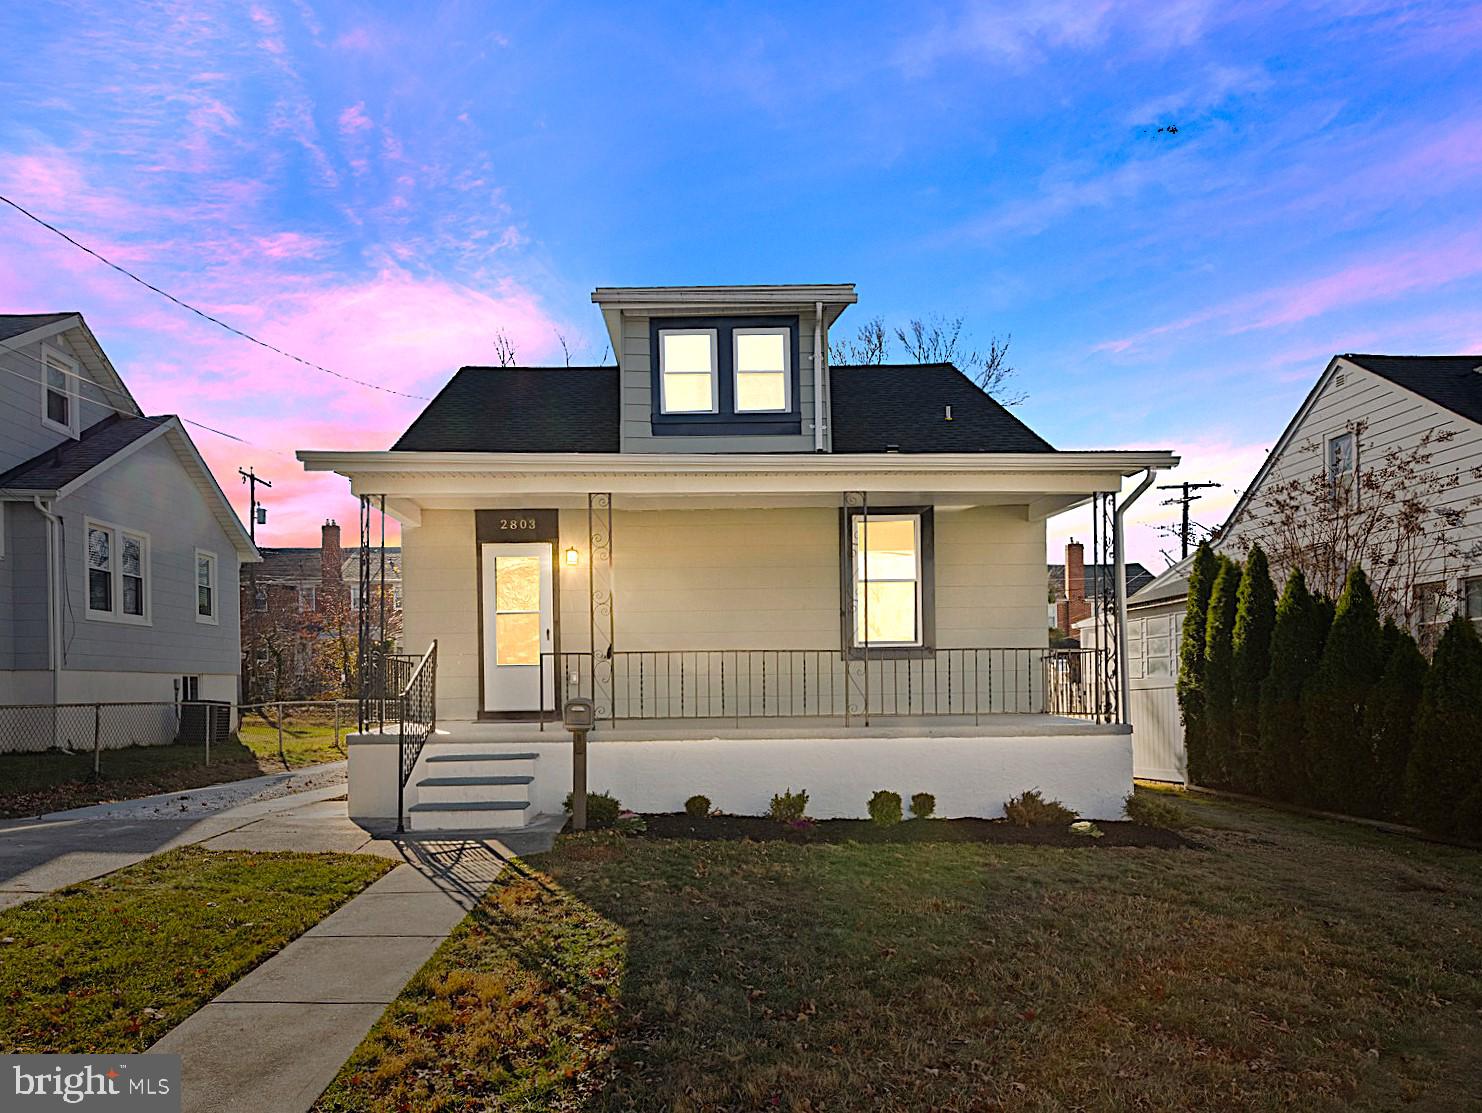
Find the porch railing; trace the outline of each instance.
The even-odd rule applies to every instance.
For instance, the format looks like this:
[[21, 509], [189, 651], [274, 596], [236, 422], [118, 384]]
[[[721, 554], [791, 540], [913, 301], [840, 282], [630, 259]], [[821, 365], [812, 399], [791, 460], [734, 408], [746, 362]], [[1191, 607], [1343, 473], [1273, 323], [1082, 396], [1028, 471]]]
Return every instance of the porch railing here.
[[361, 691], [362, 730], [370, 730], [372, 724], [383, 734], [387, 722], [397, 723], [399, 764], [398, 781], [397, 832], [403, 832], [405, 819], [405, 790], [428, 738], [434, 733], [436, 725], [436, 679], [438, 642], [434, 640], [421, 658], [402, 654], [371, 654]]
[[614, 651], [599, 684], [590, 653], [570, 652], [544, 655], [542, 718], [558, 718], [566, 698], [593, 697], [608, 720], [832, 718], [865, 723], [872, 717], [955, 717], [976, 720], [990, 714], [1053, 714], [1111, 722], [1116, 717], [1115, 696], [1106, 688], [1102, 649], [944, 648], [923, 655], [847, 658], [837, 649], [795, 649]]

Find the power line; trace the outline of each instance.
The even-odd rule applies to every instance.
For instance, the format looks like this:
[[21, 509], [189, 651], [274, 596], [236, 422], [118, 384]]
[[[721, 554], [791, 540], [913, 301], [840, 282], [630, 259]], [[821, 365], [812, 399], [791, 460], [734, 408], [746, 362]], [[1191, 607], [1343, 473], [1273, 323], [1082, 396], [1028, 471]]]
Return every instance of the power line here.
[[428, 397], [401, 391], [347, 375], [298, 356], [239, 329], [163, 290], [99, 253], [1, 193], [0, 200], [27, 218], [141, 286], [236, 336], [302, 365], [351, 383], [393, 395], [420, 401], [430, 401]]
[[1190, 520], [1190, 504], [1203, 497], [1192, 492], [1205, 489], [1218, 488], [1223, 485], [1216, 482], [1185, 482], [1180, 484], [1160, 485], [1159, 490], [1181, 491], [1180, 495], [1165, 500], [1161, 505], [1182, 505], [1181, 526], [1179, 530], [1182, 558], [1188, 558], [1193, 526]]
[[[194, 420], [179, 414], [174, 414], [180, 421], [210, 433], [239, 443], [254, 449], [274, 454], [296, 463], [296, 458], [281, 450], [257, 444], [246, 439]], [[135, 418], [143, 415], [130, 410], [125, 410], [108, 402], [93, 398], [83, 399], [79, 391], [73, 398], [107, 410], [124, 417]], [[13, 368], [0, 365], [0, 370], [26, 382], [48, 389], [50, 385], [42, 380], [30, 377]], [[114, 390], [74, 372], [55, 369], [67, 376], [89, 384], [108, 394], [121, 395], [119, 391]], [[46, 368], [50, 368], [30, 354], [14, 348], [3, 348], [7, 353], [28, 358]]]

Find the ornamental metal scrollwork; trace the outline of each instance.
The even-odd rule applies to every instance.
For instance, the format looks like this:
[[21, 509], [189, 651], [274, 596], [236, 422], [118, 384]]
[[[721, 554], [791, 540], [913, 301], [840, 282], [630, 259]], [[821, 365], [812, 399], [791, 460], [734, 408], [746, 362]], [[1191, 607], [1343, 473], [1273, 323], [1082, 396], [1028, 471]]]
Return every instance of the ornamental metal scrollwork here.
[[589, 545], [589, 616], [591, 679], [590, 687], [596, 719], [614, 720], [617, 714], [614, 670], [613, 647], [614, 595], [612, 577], [612, 498], [610, 493], [590, 493], [588, 509]]

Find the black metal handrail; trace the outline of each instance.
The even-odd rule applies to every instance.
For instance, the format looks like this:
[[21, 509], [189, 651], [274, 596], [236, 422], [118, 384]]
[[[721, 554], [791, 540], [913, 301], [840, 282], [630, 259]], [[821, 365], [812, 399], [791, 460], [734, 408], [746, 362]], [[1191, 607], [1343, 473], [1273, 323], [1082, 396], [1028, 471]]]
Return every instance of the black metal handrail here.
[[404, 832], [404, 792], [428, 738], [436, 729], [436, 688], [437, 642], [434, 638], [426, 653], [412, 671], [398, 699], [397, 714], [399, 729], [398, 833]]
[[1102, 650], [975, 647], [943, 649], [898, 656], [847, 657], [838, 649], [624, 650], [612, 653], [609, 692], [597, 693], [590, 653], [570, 652], [543, 654], [542, 723], [572, 696], [592, 697], [605, 707], [608, 720], [833, 718], [867, 723], [871, 717], [952, 717], [977, 719], [988, 714], [1050, 714], [1112, 722], [1115, 716], [1115, 697], [1100, 685]]

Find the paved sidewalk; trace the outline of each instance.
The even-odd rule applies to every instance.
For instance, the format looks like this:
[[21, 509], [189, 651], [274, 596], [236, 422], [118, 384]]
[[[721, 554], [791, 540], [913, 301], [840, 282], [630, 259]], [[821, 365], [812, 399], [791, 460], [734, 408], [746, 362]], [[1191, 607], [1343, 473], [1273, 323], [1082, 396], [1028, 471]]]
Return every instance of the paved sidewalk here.
[[[380, 1015], [515, 856], [547, 850], [565, 817], [545, 817], [529, 828], [491, 838], [410, 839], [393, 847], [406, 861], [165, 1035], [149, 1050], [183, 1055], [182, 1093], [185, 1113], [298, 1113], [309, 1109]], [[247, 839], [249, 827], [221, 838]]]

